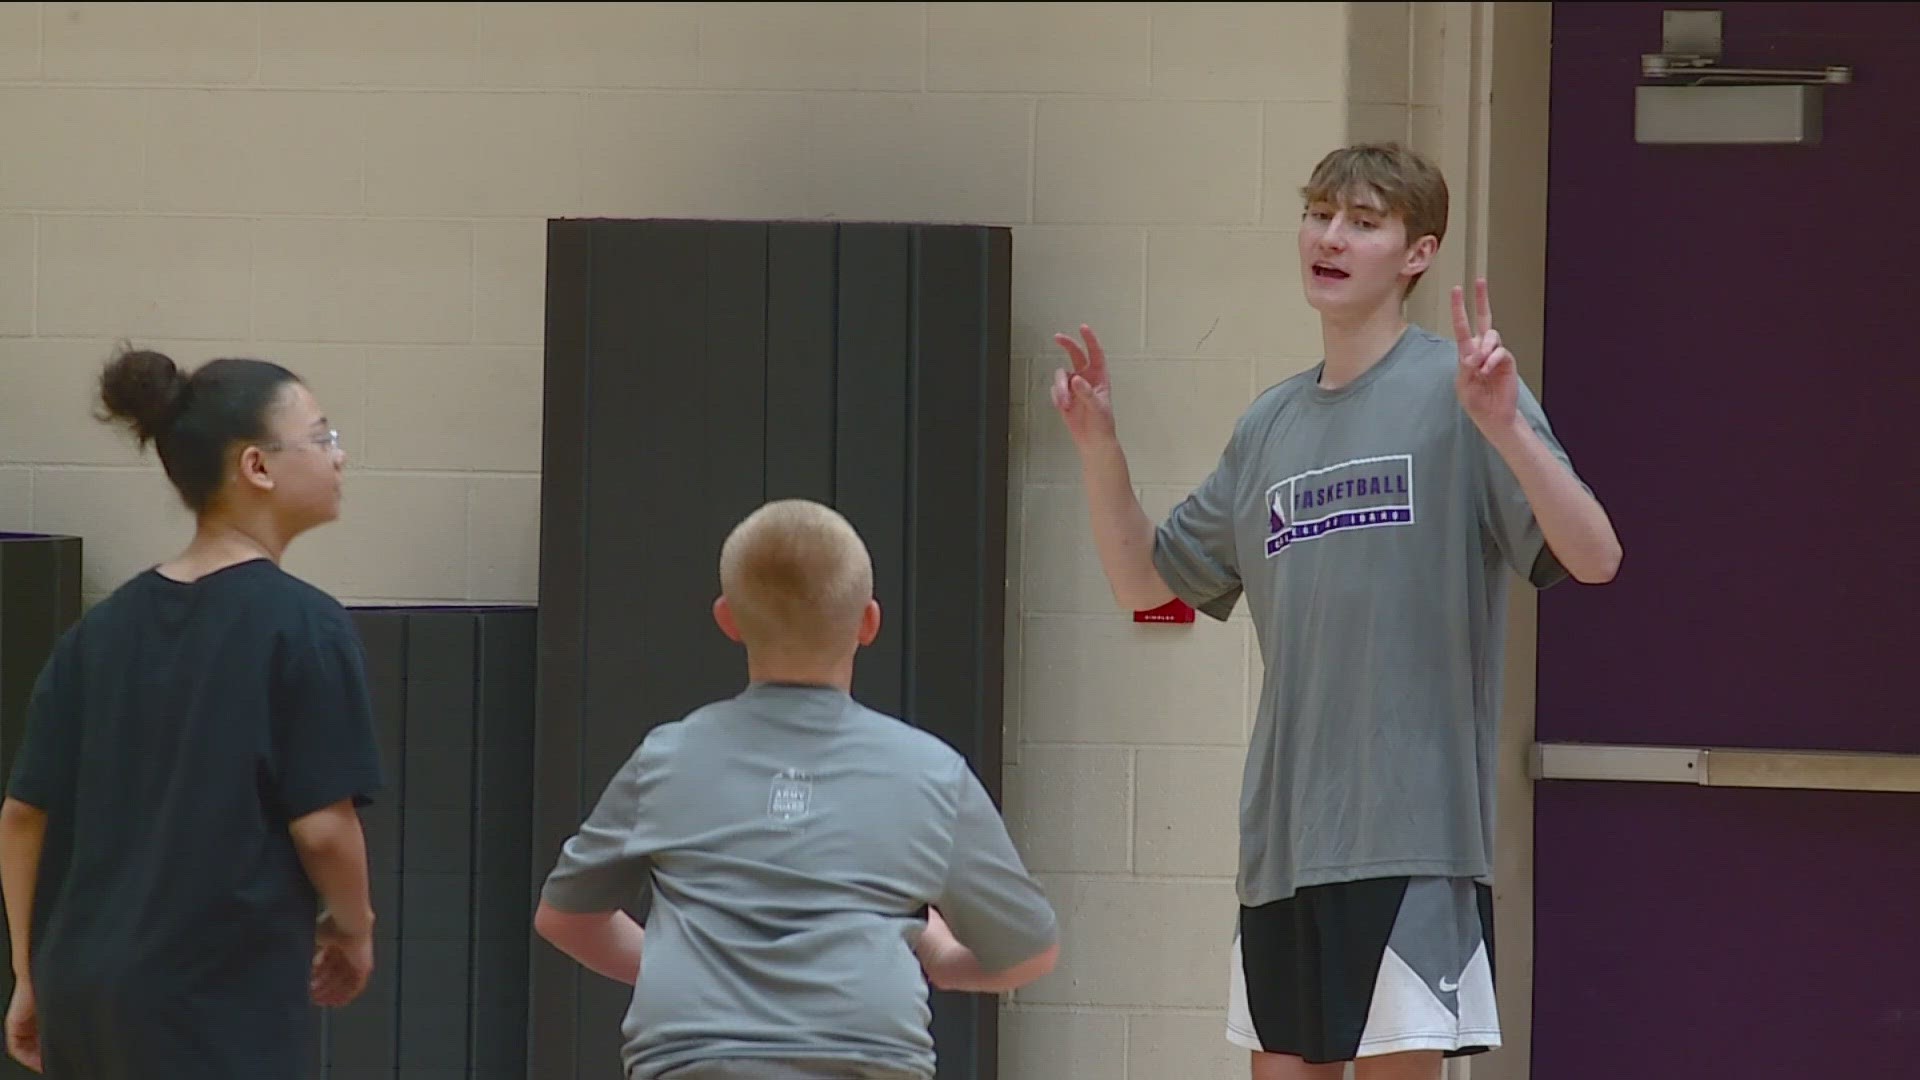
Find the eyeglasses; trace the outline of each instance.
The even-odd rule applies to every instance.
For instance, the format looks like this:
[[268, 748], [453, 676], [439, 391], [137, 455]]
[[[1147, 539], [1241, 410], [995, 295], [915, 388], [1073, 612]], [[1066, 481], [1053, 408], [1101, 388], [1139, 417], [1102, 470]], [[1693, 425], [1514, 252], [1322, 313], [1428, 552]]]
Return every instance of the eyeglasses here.
[[[330, 430], [323, 434], [309, 437], [299, 441], [294, 445], [313, 445], [322, 447], [332, 452], [337, 452], [341, 447], [340, 434], [335, 430]], [[286, 449], [288, 444], [278, 440], [271, 440], [260, 444], [263, 449], [275, 450]]]

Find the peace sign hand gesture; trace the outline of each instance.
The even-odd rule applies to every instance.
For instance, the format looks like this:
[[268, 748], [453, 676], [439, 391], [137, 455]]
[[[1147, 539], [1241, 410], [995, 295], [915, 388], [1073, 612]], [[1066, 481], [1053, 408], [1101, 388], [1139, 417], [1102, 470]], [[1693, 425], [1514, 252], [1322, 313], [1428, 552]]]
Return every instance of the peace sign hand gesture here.
[[1452, 288], [1452, 313], [1459, 354], [1459, 367], [1456, 373], [1456, 390], [1461, 406], [1482, 432], [1491, 432], [1515, 419], [1517, 407], [1517, 372], [1515, 358], [1504, 346], [1497, 331], [1493, 329], [1488, 290], [1485, 278], [1476, 281], [1476, 309], [1480, 332], [1476, 334], [1468, 319], [1462, 288]]
[[1072, 369], [1057, 369], [1050, 393], [1052, 405], [1062, 417], [1071, 436], [1078, 445], [1085, 446], [1089, 441], [1111, 440], [1116, 436], [1111, 396], [1111, 386], [1104, 350], [1091, 328], [1083, 323], [1080, 328], [1085, 345], [1066, 334], [1056, 334], [1054, 340], [1068, 356]]

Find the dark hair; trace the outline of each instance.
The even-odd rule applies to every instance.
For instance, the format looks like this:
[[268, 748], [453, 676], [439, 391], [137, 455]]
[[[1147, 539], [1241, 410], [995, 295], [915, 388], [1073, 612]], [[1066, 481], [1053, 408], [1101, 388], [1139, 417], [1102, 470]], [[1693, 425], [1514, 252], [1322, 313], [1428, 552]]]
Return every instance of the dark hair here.
[[300, 380], [278, 364], [254, 359], [215, 359], [188, 375], [168, 356], [151, 350], [124, 349], [108, 362], [100, 377], [100, 397], [106, 411], [100, 420], [126, 422], [141, 446], [153, 441], [166, 473], [189, 508], [197, 513], [206, 510], [223, 482], [228, 448], [235, 442], [265, 437], [267, 414], [286, 384]]

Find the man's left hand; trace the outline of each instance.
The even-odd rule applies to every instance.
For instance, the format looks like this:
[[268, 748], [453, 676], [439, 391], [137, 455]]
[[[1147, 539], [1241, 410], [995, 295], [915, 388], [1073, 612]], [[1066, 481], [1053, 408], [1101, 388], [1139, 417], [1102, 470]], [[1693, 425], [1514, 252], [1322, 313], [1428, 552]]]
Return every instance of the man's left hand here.
[[1498, 331], [1494, 329], [1486, 280], [1480, 278], [1476, 282], [1477, 334], [1469, 321], [1462, 288], [1455, 286], [1452, 291], [1453, 324], [1459, 351], [1459, 366], [1456, 373], [1456, 390], [1461, 405], [1468, 415], [1484, 433], [1492, 434], [1511, 424], [1516, 417], [1518, 377], [1515, 358], [1502, 343]]

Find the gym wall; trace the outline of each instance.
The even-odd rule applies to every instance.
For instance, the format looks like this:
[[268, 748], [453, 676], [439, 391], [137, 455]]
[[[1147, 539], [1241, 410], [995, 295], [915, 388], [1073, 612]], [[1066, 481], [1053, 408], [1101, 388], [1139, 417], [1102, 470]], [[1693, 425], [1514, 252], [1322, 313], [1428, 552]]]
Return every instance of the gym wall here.
[[[188, 527], [153, 459], [89, 416], [90, 381], [117, 338], [163, 348], [188, 365], [233, 352], [278, 359], [310, 378], [351, 455], [345, 519], [296, 545], [288, 566], [351, 604], [536, 599], [546, 219], [659, 216], [960, 222], [1013, 228], [1005, 811], [1063, 917], [1067, 944], [1057, 972], [1007, 1001], [1001, 1028], [1002, 1075], [1015, 1079], [1241, 1077], [1246, 1059], [1221, 1039], [1240, 761], [1259, 675], [1247, 621], [1139, 628], [1114, 609], [1090, 546], [1075, 459], [1046, 401], [1054, 332], [1090, 322], [1112, 353], [1121, 428], [1149, 514], [1162, 514], [1213, 465], [1234, 418], [1257, 391], [1316, 359], [1317, 326], [1299, 297], [1294, 247], [1298, 187], [1321, 154], [1354, 137], [1407, 137], [1464, 177], [1468, 4], [0, 4], [0, 528], [82, 535], [89, 602], [186, 541]], [[1416, 316], [1457, 277], [1461, 260], [1435, 270]]]

